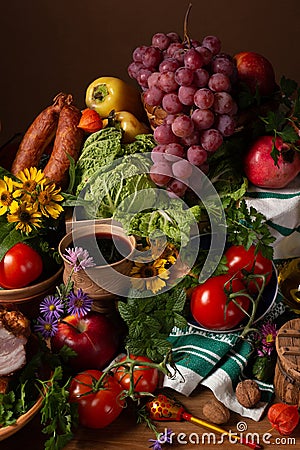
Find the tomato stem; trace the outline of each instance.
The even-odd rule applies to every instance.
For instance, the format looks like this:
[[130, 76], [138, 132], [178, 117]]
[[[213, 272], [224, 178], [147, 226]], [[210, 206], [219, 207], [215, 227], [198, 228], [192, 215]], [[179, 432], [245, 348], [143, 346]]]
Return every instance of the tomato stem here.
[[[256, 331], [256, 329], [252, 327], [253, 322], [254, 322], [259, 302], [262, 296], [266, 283], [266, 279], [269, 274], [256, 274], [252, 273], [248, 275], [252, 282], [254, 282], [258, 291], [258, 296], [254, 299], [249, 293], [246, 289], [241, 290], [236, 292], [232, 292], [232, 281], [235, 276], [233, 275], [229, 282], [231, 287], [228, 289], [224, 287], [225, 292], [228, 298], [228, 301], [225, 306], [224, 313], [226, 315], [227, 306], [231, 300], [249, 319], [242, 332], [240, 337], [244, 338], [249, 332]], [[241, 296], [246, 297], [250, 300], [252, 306], [251, 313], [249, 313], [234, 299]], [[261, 281], [261, 285], [257, 281], [258, 277]]]
[[[258, 306], [259, 303], [262, 296], [262, 294], [265, 288], [266, 282], [266, 276], [268, 275], [261, 274], [263, 275], [258, 274], [256, 275], [252, 274], [253, 278], [260, 278], [262, 281], [256, 299], [253, 299], [250, 295], [249, 297], [252, 303], [252, 307], [251, 316], [242, 333], [241, 336], [243, 339], [248, 333], [253, 331], [255, 330], [252, 326], [253, 322], [254, 322]], [[259, 286], [258, 282], [256, 286]]]
[[106, 369], [103, 372], [101, 376], [93, 386], [93, 391], [95, 392], [103, 387], [103, 382], [104, 378], [114, 372], [117, 368], [122, 367], [126, 367], [130, 377], [130, 385], [128, 391], [124, 391], [124, 397], [128, 396], [135, 400], [139, 397], [149, 395], [153, 395], [148, 392], [135, 392], [134, 371], [136, 366], [145, 370], [152, 368], [158, 370], [164, 374], [170, 376], [169, 368], [168, 370], [167, 365], [168, 361], [169, 363], [171, 351], [169, 351], [162, 362], [158, 363], [153, 362], [143, 361], [136, 359], [131, 358], [128, 352], [125, 359], [121, 361], [118, 361], [112, 364]]

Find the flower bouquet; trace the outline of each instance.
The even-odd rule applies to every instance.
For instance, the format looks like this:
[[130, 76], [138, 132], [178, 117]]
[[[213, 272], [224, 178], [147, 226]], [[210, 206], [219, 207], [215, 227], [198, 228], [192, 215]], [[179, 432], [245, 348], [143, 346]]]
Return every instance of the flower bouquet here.
[[[64, 210], [62, 205], [64, 198], [59, 187], [45, 177], [42, 170], [32, 167], [21, 171], [16, 177], [1, 169], [0, 190], [0, 232], [1, 246], [0, 250], [1, 266], [0, 284], [4, 289], [7, 285], [10, 289], [24, 287], [35, 281], [41, 281], [51, 276], [59, 269], [60, 263], [57, 246], [60, 238], [64, 232]], [[10, 264], [20, 264], [24, 261], [26, 273], [22, 279], [18, 280], [15, 272], [9, 279], [10, 263], [8, 256], [21, 244], [26, 244], [34, 253], [31, 260], [29, 254], [27, 268], [25, 263], [26, 249]], [[40, 265], [36, 272], [37, 265]]]

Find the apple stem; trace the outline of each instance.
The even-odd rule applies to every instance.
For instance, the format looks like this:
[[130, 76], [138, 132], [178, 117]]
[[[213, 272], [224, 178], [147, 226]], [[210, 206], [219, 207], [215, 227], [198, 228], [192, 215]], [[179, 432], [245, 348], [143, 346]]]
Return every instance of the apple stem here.
[[60, 323], [62, 323], [69, 326], [71, 328], [78, 333], [80, 333], [80, 332], [77, 327], [72, 324], [68, 322], [63, 319], [60, 319]]

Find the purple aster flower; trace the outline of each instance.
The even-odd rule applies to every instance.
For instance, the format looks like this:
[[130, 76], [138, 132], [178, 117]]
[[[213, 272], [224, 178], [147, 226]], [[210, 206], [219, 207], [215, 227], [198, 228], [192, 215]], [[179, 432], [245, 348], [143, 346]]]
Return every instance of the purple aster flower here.
[[76, 295], [72, 290], [69, 294], [68, 297], [67, 310], [69, 314], [73, 315], [77, 315], [81, 317], [87, 314], [91, 309], [93, 301], [87, 294], [83, 292], [81, 288], [79, 288]]
[[148, 447], [151, 448], [154, 450], [162, 450], [162, 445], [165, 444], [172, 444], [172, 440], [173, 432], [171, 429], [167, 429], [164, 433], [157, 433], [157, 439], [148, 439], [150, 440], [148, 441], [153, 443]]
[[41, 333], [44, 338], [46, 339], [51, 337], [55, 335], [58, 329], [58, 320], [54, 318], [49, 317], [45, 319], [42, 317], [38, 317], [37, 320], [35, 327], [36, 332], [37, 332]]
[[158, 441], [160, 440], [152, 439], [148, 439], [150, 440], [148, 441], [153, 443], [148, 447], [151, 448], [154, 450], [162, 450], [162, 447], [160, 442]]
[[274, 324], [268, 323], [264, 325], [263, 325], [261, 330], [263, 335], [262, 339], [262, 343], [263, 349], [267, 351], [268, 354], [270, 354], [274, 348], [275, 347], [275, 343], [277, 332], [276, 325]]
[[263, 356], [268, 355], [270, 356], [275, 347], [275, 342], [277, 333], [276, 324], [268, 323], [265, 324], [261, 326], [261, 348], [258, 349], [257, 352], [259, 356]]
[[43, 300], [40, 305], [40, 310], [41, 314], [43, 314], [46, 319], [56, 318], [57, 319], [61, 317], [63, 315], [64, 311], [64, 307], [62, 303], [60, 298], [50, 295], [46, 297]]
[[93, 258], [94, 257], [90, 257], [88, 251], [83, 249], [82, 247], [77, 247], [73, 248], [67, 248], [64, 255], [65, 257], [70, 263], [73, 267], [74, 268], [74, 272], [77, 272], [81, 270], [86, 268], [95, 266], [95, 264]]

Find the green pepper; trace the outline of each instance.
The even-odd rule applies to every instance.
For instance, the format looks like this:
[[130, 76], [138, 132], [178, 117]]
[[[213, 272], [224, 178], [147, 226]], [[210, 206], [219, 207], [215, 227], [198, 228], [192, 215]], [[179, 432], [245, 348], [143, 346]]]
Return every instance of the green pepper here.
[[87, 88], [85, 101], [87, 107], [96, 111], [102, 118], [106, 118], [112, 110], [117, 111], [128, 111], [135, 115], [138, 119], [142, 119], [145, 113], [141, 99], [141, 95], [137, 89], [118, 78], [114, 77], [100, 77], [93, 81]]
[[271, 380], [274, 376], [276, 361], [276, 356], [270, 356], [267, 355], [263, 356], [257, 356], [254, 362], [252, 370], [253, 375], [256, 379], [262, 381], [266, 381], [264, 382]]

